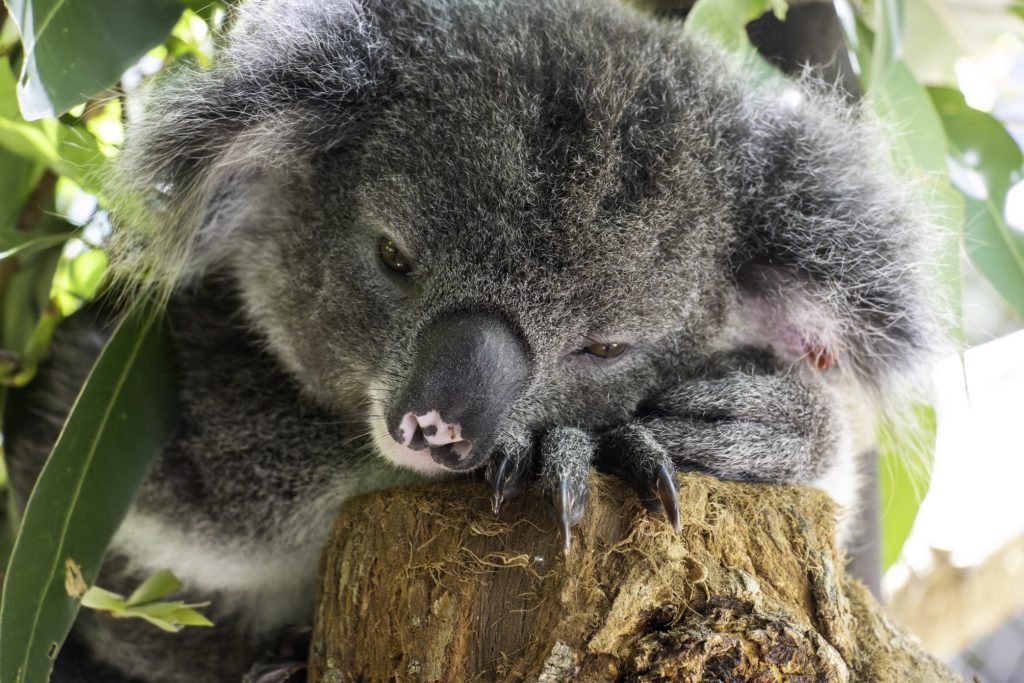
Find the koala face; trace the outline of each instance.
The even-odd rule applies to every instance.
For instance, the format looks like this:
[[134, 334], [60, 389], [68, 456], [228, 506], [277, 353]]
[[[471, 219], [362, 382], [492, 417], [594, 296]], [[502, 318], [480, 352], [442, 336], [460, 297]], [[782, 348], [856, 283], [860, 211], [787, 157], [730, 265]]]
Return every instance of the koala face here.
[[159, 223], [121, 253], [141, 253], [145, 269], [177, 284], [183, 272], [228, 272], [235, 281], [249, 319], [308, 392], [350, 421], [363, 422], [385, 457], [423, 471], [472, 469], [514, 429], [539, 430], [554, 424], [594, 428], [627, 417], [656, 381], [670, 381], [710, 353], [735, 302], [734, 255], [740, 153], [746, 133], [742, 90], [718, 77], [715, 53], [692, 47], [673, 26], [633, 14], [614, 1], [595, 4], [561, 0], [558, 13], [538, 3], [295, 3], [294, 12], [266, 0], [250, 1], [213, 72], [191, 72], [162, 86], [130, 131], [119, 192], [147, 197], [143, 220]]
[[682, 128], [667, 114], [659, 127], [643, 130], [634, 117], [650, 93], [640, 90], [622, 102], [620, 93], [581, 83], [558, 102], [548, 102], [550, 83], [500, 83], [482, 89], [490, 74], [469, 72], [442, 92], [411, 93], [374, 115], [373, 126], [346, 145], [314, 154], [303, 174], [285, 175], [274, 184], [275, 218], [245, 232], [249, 245], [234, 265], [251, 313], [279, 354], [315, 395], [366, 422], [382, 454], [396, 462], [425, 472], [476, 468], [510, 428], [538, 429], [551, 424], [597, 426], [627, 417], [645, 392], [681, 358], [696, 358], [714, 332], [728, 300], [727, 268], [728, 226], [720, 211], [708, 208], [706, 194], [724, 191], [694, 155], [706, 133], [692, 130], [692, 147], [673, 141], [675, 151], [638, 180], [628, 174], [637, 154], [649, 154]]

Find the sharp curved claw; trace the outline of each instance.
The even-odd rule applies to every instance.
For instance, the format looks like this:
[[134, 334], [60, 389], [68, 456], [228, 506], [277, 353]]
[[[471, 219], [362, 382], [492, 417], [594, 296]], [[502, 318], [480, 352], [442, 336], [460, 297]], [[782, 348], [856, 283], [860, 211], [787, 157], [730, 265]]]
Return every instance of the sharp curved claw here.
[[559, 480], [558, 487], [555, 493], [553, 503], [554, 509], [561, 533], [563, 541], [563, 551], [567, 556], [571, 549], [572, 503], [569, 484], [567, 479], [563, 477]]
[[500, 510], [505, 498], [505, 490], [509, 477], [509, 471], [511, 467], [511, 457], [506, 453], [501, 459], [495, 469], [493, 479], [492, 510], [495, 515], [499, 514]]
[[681, 529], [680, 522], [678, 497], [674, 481], [673, 470], [664, 464], [658, 467], [657, 476], [656, 493], [664, 508], [665, 512], [674, 530], [678, 535]]

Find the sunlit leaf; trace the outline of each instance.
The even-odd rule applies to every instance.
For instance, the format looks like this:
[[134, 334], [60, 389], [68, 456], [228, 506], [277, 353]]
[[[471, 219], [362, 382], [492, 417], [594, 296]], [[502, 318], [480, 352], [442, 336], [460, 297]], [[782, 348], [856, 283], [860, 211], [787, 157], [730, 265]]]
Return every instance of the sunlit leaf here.
[[873, 0], [874, 18], [874, 36], [871, 55], [870, 68], [871, 75], [869, 80], [871, 84], [877, 83], [881, 75], [889, 71], [893, 64], [902, 60], [905, 11], [904, 0]]
[[923, 83], [956, 83], [954, 68], [956, 60], [963, 56], [979, 53], [991, 47], [997, 36], [1011, 29], [1012, 20], [1002, 13], [996, 4], [976, 2], [951, 2], [947, 0], [913, 0], [906, 4], [906, 24], [909, 28], [905, 35], [905, 60]]
[[61, 245], [76, 234], [74, 231], [67, 233], [42, 236], [27, 240], [0, 252], [0, 260], [11, 258], [18, 255], [23, 255], [47, 249], [52, 247]]
[[51, 297], [64, 317], [69, 316], [80, 308], [84, 302], [95, 298], [106, 274], [107, 260], [106, 254], [101, 249], [91, 249], [69, 256], [66, 248], [64, 257], [59, 265], [54, 277], [51, 293]]
[[167, 601], [159, 601], [159, 598], [179, 589], [182, 585], [170, 570], [160, 570], [148, 578], [126, 599], [120, 595], [96, 586], [90, 587], [81, 600], [82, 606], [106, 612], [117, 618], [140, 618], [162, 630], [174, 633], [186, 626], [213, 626], [212, 622], [196, 609], [209, 606], [209, 602], [188, 604], [181, 600]]
[[747, 24], [768, 12], [778, 13], [781, 9], [781, 4], [772, 0], [697, 0], [687, 15], [684, 26], [686, 31], [712, 38], [730, 52], [743, 60], [744, 68], [756, 74], [754, 79], [762, 81], [768, 86], [775, 84], [781, 86], [785, 84], [782, 74], [764, 59], [750, 41], [746, 29]]
[[165, 569], [154, 573], [135, 589], [125, 603], [129, 606], [134, 606], [155, 601], [181, 588], [181, 583], [171, 571]]
[[966, 198], [965, 246], [969, 256], [978, 269], [1019, 316], [1024, 318], [1024, 233], [1010, 226], [1004, 213], [1008, 191], [1024, 175], [1024, 156], [1016, 142], [999, 122], [987, 113], [969, 107], [960, 91], [949, 88], [933, 88], [929, 90], [944, 125], [952, 177]]
[[92, 133], [86, 128], [81, 126], [61, 125], [57, 120], [51, 119], [29, 122], [22, 119], [16, 99], [16, 84], [7, 59], [3, 56], [0, 60], [0, 147], [22, 158], [42, 163], [58, 174], [67, 176], [84, 188], [95, 194], [101, 191], [99, 179], [103, 174], [106, 159]]
[[86, 582], [94, 582], [105, 548], [122, 520], [152, 460], [173, 433], [176, 411], [166, 339], [160, 333], [162, 317], [150, 307], [139, 305], [119, 325], [98, 360], [80, 394], [29, 499], [4, 584], [0, 616], [0, 680], [9, 683], [46, 681], [58, 650], [74, 620], [79, 603], [68, 595], [64, 586], [64, 562], [71, 557], [80, 565]]
[[176, 0], [5, 0], [11, 17], [19, 29], [25, 53], [24, 63], [18, 86], [18, 99], [25, 119], [30, 120], [59, 115], [115, 83], [122, 73], [152, 47], [164, 41], [182, 10], [182, 5]]
[[114, 612], [115, 613], [122, 611], [126, 607], [125, 599], [120, 595], [97, 586], [91, 586], [84, 594], [81, 600], [81, 606], [102, 611]]
[[934, 449], [936, 429], [935, 412], [931, 406], [915, 404], [911, 413], [899, 415], [899, 424], [886, 423], [879, 433], [879, 491], [882, 522], [882, 552], [883, 568], [888, 568], [898, 559], [904, 543], [909, 535], [930, 479], [930, 459]]

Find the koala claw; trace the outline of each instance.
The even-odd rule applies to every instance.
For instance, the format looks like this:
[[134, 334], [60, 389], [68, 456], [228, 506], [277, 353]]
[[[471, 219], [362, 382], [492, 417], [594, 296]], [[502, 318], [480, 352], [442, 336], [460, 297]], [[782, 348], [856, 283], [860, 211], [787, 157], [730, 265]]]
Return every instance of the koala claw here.
[[655, 486], [655, 492], [662, 505], [667, 516], [674, 530], [677, 534], [681, 531], [678, 498], [674, 478], [674, 466], [662, 464], [657, 469], [657, 482]]
[[542, 457], [541, 486], [553, 508], [563, 541], [563, 549], [566, 554], [571, 550], [571, 527], [580, 522], [586, 507], [590, 467], [594, 453], [593, 439], [586, 432], [573, 428], [557, 428], [545, 433], [542, 442]]
[[515, 497], [521, 492], [532, 473], [532, 450], [528, 441], [524, 439], [517, 441], [510, 447], [499, 448], [488, 464], [486, 472], [486, 479], [493, 484], [492, 507], [495, 516], [499, 513], [504, 501]]
[[[553, 495], [552, 503], [563, 541], [563, 551], [567, 556], [571, 549], [571, 527], [577, 523], [585, 510], [586, 490], [586, 483], [582, 489], [574, 489], [567, 478], [561, 478]], [[582, 491], [583, 496], [578, 495]]]
[[602, 460], [606, 465], [606, 470], [620, 477], [633, 487], [645, 507], [652, 512], [663, 512], [677, 534], [680, 530], [680, 516], [678, 498], [674, 480], [675, 465], [665, 450], [657, 441], [648, 428], [637, 422], [611, 431], [601, 436], [601, 449]]

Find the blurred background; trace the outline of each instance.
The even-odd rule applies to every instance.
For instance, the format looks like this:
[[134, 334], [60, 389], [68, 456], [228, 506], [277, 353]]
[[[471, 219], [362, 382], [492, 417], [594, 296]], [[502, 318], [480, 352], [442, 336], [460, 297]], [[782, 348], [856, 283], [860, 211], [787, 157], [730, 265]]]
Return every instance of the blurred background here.
[[[713, 37], [761, 72], [767, 87], [786, 88], [775, 59], [761, 57], [753, 45], [780, 56], [789, 48], [763, 39], [781, 24], [806, 23], [802, 39], [824, 49], [824, 77], [844, 89], [887, 128], [892, 160], [920, 190], [942, 246], [934, 292], [949, 312], [950, 352], [935, 369], [935, 398], [919, 402], [909, 414], [893, 417], [880, 434], [883, 594], [893, 616], [960, 671], [994, 683], [1024, 682], [1024, 451], [1018, 419], [1024, 419], [1024, 142], [1024, 2], [1010, 0], [701, 0], [634, 0], [644, 9], [678, 17], [688, 29]], [[102, 245], [109, 231], [100, 179], [122, 143], [124, 121], [132, 116], [132, 93], [179, 58], [209, 64], [218, 35], [231, 18], [231, 4], [204, 0], [91, 0], [82, 4], [54, 0], [6, 0], [0, 11], [0, 387], [20, 387], [31, 381], [56, 326], [103, 290], [106, 261]], [[0, 538], [0, 553], [4, 566], [19, 523], [8, 512]]]

